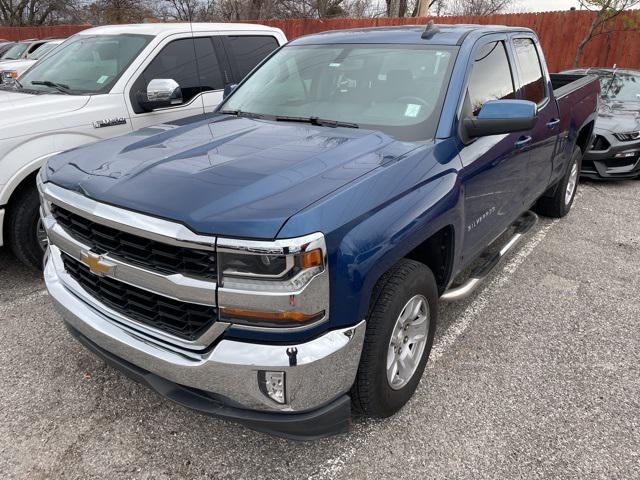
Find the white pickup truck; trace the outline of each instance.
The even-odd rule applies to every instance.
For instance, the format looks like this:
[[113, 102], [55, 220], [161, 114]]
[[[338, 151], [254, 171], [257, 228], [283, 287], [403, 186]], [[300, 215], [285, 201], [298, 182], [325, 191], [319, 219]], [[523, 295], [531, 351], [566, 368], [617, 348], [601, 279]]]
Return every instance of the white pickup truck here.
[[6, 82], [11, 82], [27, 71], [32, 66], [41, 58], [42, 58], [52, 51], [65, 41], [63, 39], [56, 39], [45, 43], [36, 50], [29, 54], [24, 59], [12, 60], [0, 60], [0, 84]]
[[252, 24], [184, 24], [174, 23], [96, 27], [80, 32], [37, 63], [22, 76], [14, 86], [0, 86], [0, 245], [9, 244], [18, 260], [40, 269], [46, 238], [39, 219], [39, 203], [35, 179], [37, 172], [47, 158], [57, 153], [99, 140], [114, 137], [145, 127], [212, 112], [221, 100], [225, 86], [237, 83], [270, 53], [287, 41], [281, 30]]

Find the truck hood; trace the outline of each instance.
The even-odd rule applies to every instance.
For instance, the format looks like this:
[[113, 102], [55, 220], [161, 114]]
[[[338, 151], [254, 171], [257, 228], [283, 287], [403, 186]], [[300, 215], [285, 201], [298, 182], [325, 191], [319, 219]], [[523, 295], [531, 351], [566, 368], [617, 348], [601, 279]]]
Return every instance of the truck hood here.
[[[56, 128], [55, 120], [57, 115], [80, 109], [88, 102], [91, 96], [83, 96], [56, 94], [33, 94], [14, 91], [0, 90], [0, 125], [0, 139], [6, 138], [2, 127], [51, 118], [51, 122], [49, 130]], [[27, 130], [23, 133], [39, 133]]]
[[144, 129], [129, 135], [94, 144], [61, 154], [50, 159], [44, 171], [44, 180], [81, 193], [98, 201], [182, 223], [197, 233], [268, 239], [275, 238], [286, 221], [300, 210], [386, 162], [415, 148], [415, 144], [398, 142], [379, 132], [355, 129], [320, 127], [304, 124], [282, 123], [220, 115], [213, 118], [180, 126], [166, 125]]
[[7, 70], [15, 70], [19, 72], [19, 75], [25, 71], [37, 61], [35, 60], [23, 59], [21, 60], [16, 60], [4, 62], [0, 62], [0, 71]]
[[640, 102], [616, 102], [608, 103], [601, 104], [597, 121], [596, 128], [615, 133], [624, 133], [640, 131]]

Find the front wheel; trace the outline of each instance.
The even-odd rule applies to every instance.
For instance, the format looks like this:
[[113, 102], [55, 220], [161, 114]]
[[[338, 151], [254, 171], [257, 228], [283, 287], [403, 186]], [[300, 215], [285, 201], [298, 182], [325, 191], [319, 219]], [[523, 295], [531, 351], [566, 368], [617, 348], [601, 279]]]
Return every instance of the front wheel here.
[[437, 289], [435, 279], [429, 268], [419, 262], [403, 259], [380, 279], [374, 291], [368, 319], [364, 344], [357, 376], [351, 394], [354, 412], [368, 416], [386, 417], [394, 414], [410, 399], [419, 384], [432, 346], [437, 320]]
[[16, 198], [11, 201], [6, 229], [9, 244], [16, 258], [26, 265], [36, 269], [41, 269], [43, 259], [47, 244], [47, 237], [40, 216], [40, 203], [37, 189], [35, 185], [18, 192]]
[[581, 168], [583, 154], [580, 148], [576, 146], [573, 151], [569, 166], [565, 175], [561, 180], [555, 190], [552, 196], [544, 197], [539, 199], [534, 209], [536, 212], [544, 216], [556, 218], [562, 218], [568, 214], [573, 204], [578, 186]]

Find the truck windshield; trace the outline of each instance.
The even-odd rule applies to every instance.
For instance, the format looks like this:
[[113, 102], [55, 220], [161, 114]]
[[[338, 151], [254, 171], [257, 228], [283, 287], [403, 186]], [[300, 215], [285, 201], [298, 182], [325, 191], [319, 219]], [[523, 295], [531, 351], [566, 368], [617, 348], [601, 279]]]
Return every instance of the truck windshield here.
[[348, 125], [381, 131], [399, 140], [408, 141], [420, 141], [434, 138], [457, 49], [453, 47], [412, 45], [333, 45], [289, 46], [280, 50], [242, 84], [220, 109], [224, 112], [232, 112], [285, 121], [294, 118], [298, 120], [308, 119], [318, 124]]
[[120, 35], [110, 35], [88, 36], [81, 35], [74, 37], [51, 54], [37, 63], [20, 78], [20, 88], [56, 93], [81, 94], [96, 94], [108, 92], [123, 72], [149, 42], [152, 37], [141, 35], [124, 34]]
[[36, 50], [29, 54], [25, 57], [30, 60], [36, 60], [42, 57], [49, 52], [58, 46], [62, 42], [50, 42], [43, 45]]
[[600, 80], [603, 99], [611, 101], [626, 102], [640, 102], [640, 74], [634, 74], [622, 72], [615, 72], [614, 74], [600, 75]]
[[2, 56], [2, 60], [16, 60], [21, 58], [21, 57], [28, 48], [30, 44], [24, 43], [17, 43], [12, 47]]

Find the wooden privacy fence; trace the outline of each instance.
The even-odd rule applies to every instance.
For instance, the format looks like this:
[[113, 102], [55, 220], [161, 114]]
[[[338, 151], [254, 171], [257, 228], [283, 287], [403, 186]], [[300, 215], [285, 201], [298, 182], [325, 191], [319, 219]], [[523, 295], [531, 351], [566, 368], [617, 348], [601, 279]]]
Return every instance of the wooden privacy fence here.
[[[587, 31], [594, 18], [595, 14], [585, 11], [510, 14], [483, 16], [449, 17], [433, 18], [434, 22], [446, 24], [478, 24], [520, 26], [533, 29], [539, 35], [550, 70], [554, 72], [570, 68], [573, 63], [577, 47]], [[636, 12], [620, 15], [611, 28], [612, 32], [596, 37], [586, 46], [580, 66], [612, 66], [616, 64], [621, 67], [640, 68], [640, 31], [621, 31], [627, 28], [629, 19], [635, 16], [640, 24], [639, 14]], [[323, 31], [340, 29], [397, 25], [426, 24], [429, 18], [378, 18], [376, 19], [333, 19], [325, 20], [309, 19], [287, 20], [270, 20], [255, 22], [281, 28], [289, 39]]]
[[[559, 71], [571, 67], [578, 44], [586, 32], [594, 17], [593, 13], [585, 11], [555, 12], [513, 14], [467, 17], [446, 17], [434, 18], [435, 23], [469, 23], [519, 26], [531, 28], [537, 32], [542, 42], [547, 62], [551, 71]], [[629, 32], [624, 30], [631, 16], [637, 16], [638, 12], [623, 14], [617, 18], [611, 32], [594, 38], [586, 48], [580, 66], [612, 66], [616, 64], [621, 67], [640, 68], [640, 31]], [[340, 29], [397, 25], [426, 24], [428, 18], [381, 18], [347, 19], [339, 18], [326, 20], [312, 19], [274, 20], [262, 20], [253, 22], [277, 27], [282, 29], [289, 39], [323, 31]], [[90, 27], [87, 25], [56, 26], [8, 28], [0, 26], [0, 38], [15, 40], [30, 38], [65, 37]]]
[[13, 41], [35, 38], [41, 39], [46, 38], [65, 38], [87, 28], [91, 28], [91, 25], [57, 25], [53, 26], [23, 27], [6, 27], [0, 26], [0, 39], [15, 40]]

